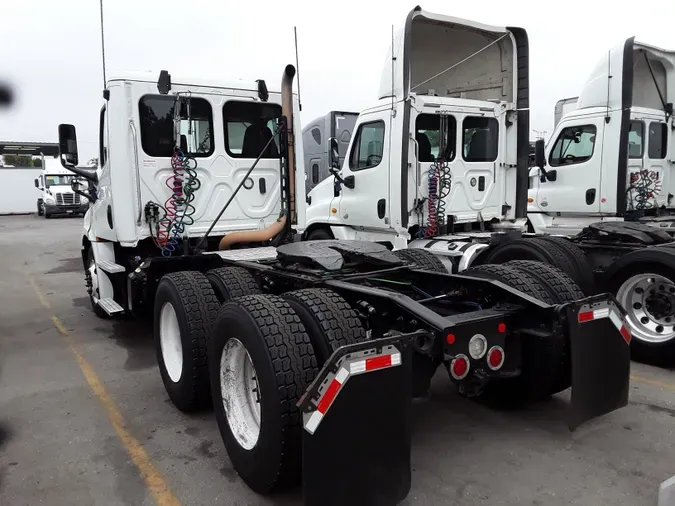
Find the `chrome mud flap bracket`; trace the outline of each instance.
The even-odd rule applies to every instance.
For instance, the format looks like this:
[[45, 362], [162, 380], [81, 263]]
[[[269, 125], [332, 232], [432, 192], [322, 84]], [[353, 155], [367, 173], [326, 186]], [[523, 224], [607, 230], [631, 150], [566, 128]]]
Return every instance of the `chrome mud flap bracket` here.
[[305, 506], [333, 506], [348, 504], [352, 506], [392, 506], [405, 499], [411, 487], [411, 437], [410, 420], [412, 393], [411, 341], [427, 333], [416, 332], [411, 334], [393, 336], [341, 347], [333, 353], [298, 404], [303, 414], [302, 466], [303, 470], [303, 497]]
[[565, 318], [571, 349], [571, 369], [572, 385], [571, 406], [569, 416], [569, 429], [574, 430], [590, 419], [604, 415], [627, 405], [628, 401], [630, 366], [630, 347], [631, 335], [625, 323], [625, 312], [611, 294], [601, 294], [561, 306], [561, 312]]

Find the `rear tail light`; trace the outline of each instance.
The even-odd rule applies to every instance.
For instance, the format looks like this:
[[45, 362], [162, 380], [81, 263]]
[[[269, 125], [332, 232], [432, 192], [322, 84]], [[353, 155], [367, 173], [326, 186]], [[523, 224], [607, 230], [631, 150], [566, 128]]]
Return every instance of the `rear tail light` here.
[[487, 361], [488, 365], [491, 370], [497, 370], [501, 368], [504, 363], [505, 358], [505, 354], [503, 349], [499, 346], [494, 346], [487, 352]]
[[468, 375], [470, 367], [469, 359], [466, 355], [460, 354], [453, 359], [450, 364], [450, 372], [453, 378], [457, 380], [462, 380]]

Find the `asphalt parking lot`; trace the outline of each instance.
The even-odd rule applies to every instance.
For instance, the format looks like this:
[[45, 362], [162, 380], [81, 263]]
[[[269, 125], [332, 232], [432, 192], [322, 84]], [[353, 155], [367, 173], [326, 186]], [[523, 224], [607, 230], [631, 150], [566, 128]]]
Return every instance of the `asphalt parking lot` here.
[[[301, 505], [299, 491], [267, 499], [256, 495], [238, 478], [226, 455], [212, 413], [186, 416], [171, 406], [159, 376], [150, 326], [146, 323], [97, 319], [91, 311], [85, 290], [79, 248], [81, 218], [46, 219], [35, 216], [3, 216], [0, 225], [0, 505], [152, 505]], [[587, 424], [570, 434], [563, 419], [569, 396], [566, 392], [545, 403], [510, 412], [496, 411], [456, 395], [442, 371], [435, 377], [430, 400], [416, 401], [413, 418], [413, 484], [407, 505], [656, 505], [659, 484], [675, 473], [675, 372], [633, 362], [629, 406]]]

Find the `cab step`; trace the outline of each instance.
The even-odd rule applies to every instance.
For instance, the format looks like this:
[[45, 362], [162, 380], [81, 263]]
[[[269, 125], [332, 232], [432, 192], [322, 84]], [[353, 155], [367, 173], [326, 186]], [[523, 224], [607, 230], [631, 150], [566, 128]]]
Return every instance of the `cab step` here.
[[98, 305], [109, 315], [119, 314], [124, 312], [124, 308], [111, 298], [98, 299]]
[[124, 272], [126, 269], [122, 266], [111, 261], [98, 261], [96, 265], [102, 270], [108, 273], [113, 274]]

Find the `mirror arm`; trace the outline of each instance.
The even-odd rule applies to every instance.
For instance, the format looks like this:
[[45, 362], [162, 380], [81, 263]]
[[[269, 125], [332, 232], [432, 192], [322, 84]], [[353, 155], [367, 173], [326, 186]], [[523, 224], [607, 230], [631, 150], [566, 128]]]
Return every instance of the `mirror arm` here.
[[63, 167], [93, 183], [96, 184], [98, 183], [98, 177], [96, 172], [90, 172], [82, 169], [78, 167], [66, 165], [62, 157], [61, 162]]

